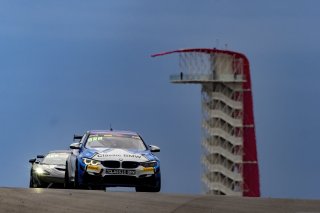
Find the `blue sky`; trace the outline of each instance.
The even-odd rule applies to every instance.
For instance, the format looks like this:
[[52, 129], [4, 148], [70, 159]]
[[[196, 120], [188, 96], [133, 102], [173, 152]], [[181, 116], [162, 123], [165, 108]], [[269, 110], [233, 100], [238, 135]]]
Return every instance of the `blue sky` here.
[[318, 183], [320, 176], [318, 151], [320, 147], [318, 132], [320, 116], [318, 112], [320, 90], [319, 83], [320, 53], [319, 2], [314, 0], [298, 1], [285, 0], [276, 2], [245, 0], [240, 2], [235, 0], [171, 1], [152, 2], [147, 0], [133, 1], [87, 1], [83, 0], [55, 1], [32, 0], [26, 1], [0, 0], [0, 99], [0, 126], [2, 137], [0, 154], [2, 162], [6, 162], [0, 174], [0, 186], [27, 187], [29, 179], [28, 159], [51, 150], [67, 148], [72, 141], [72, 135], [90, 129], [109, 128], [110, 122], [115, 129], [128, 129], [140, 132], [147, 143], [159, 145], [163, 151], [158, 155], [162, 159], [163, 192], [197, 194], [201, 193], [200, 174], [201, 170], [200, 159], [201, 120], [200, 89], [199, 85], [174, 85], [169, 83], [169, 75], [178, 72], [177, 55], [160, 58], [151, 58], [150, 54], [169, 50], [198, 47], [213, 48], [226, 48], [246, 54], [251, 62], [251, 67], [262, 196], [267, 197], [320, 198]]

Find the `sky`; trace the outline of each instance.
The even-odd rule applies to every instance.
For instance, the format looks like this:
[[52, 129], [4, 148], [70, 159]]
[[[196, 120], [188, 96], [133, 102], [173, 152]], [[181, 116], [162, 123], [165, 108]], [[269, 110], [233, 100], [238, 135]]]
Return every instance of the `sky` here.
[[319, 1], [311, 0], [255, 1], [251, 0], [156, 1], [76, 0], [61, 1], [37, 0], [22, 1], [14, 0], [0, 0], [0, 130], [2, 135], [0, 157], [4, 164], [0, 176], [0, 187], [28, 187], [30, 168], [28, 160], [36, 155], [56, 149], [67, 149], [75, 133], [80, 134], [91, 129], [108, 129], [111, 124], [114, 129], [131, 130], [139, 132], [147, 143], [161, 146], [160, 154], [163, 186], [161, 192], [172, 193], [201, 194], [202, 190], [200, 181], [201, 171], [201, 128], [200, 85], [174, 85], [169, 82], [169, 75], [178, 73], [178, 55], [155, 58], [149, 56], [154, 53], [185, 48], [219, 48], [242, 52], [250, 59], [262, 197], [320, 199], [319, 181], [320, 177], [319, 160], [319, 130], [320, 86], [319, 82], [320, 56]]

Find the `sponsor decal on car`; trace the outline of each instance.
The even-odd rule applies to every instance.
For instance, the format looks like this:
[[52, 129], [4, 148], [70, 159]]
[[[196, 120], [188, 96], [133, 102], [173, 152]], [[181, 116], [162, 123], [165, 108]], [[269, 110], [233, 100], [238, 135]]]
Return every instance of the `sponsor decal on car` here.
[[91, 158], [93, 159], [101, 161], [109, 160], [124, 161], [132, 161], [143, 162], [148, 160], [146, 157], [140, 154], [135, 153], [128, 151], [120, 149], [109, 149], [107, 150], [103, 150], [102, 152], [98, 152]]
[[153, 173], [154, 169], [153, 167], [146, 167], [142, 169], [144, 170], [142, 171], [152, 171]]
[[141, 155], [133, 154], [110, 154], [104, 153], [100, 153], [96, 155], [95, 156], [95, 157], [100, 158], [116, 157], [132, 158], [136, 158], [140, 159], [142, 157]]
[[100, 166], [94, 165], [87, 165], [86, 171], [87, 169], [88, 172], [92, 172], [99, 173], [101, 170]]

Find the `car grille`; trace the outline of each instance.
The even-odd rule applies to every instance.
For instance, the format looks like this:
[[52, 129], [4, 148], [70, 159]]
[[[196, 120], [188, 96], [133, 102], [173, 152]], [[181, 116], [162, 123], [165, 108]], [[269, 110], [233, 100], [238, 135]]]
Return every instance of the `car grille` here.
[[108, 168], [120, 168], [120, 164], [121, 164], [121, 167], [125, 169], [132, 169], [137, 168], [140, 164], [139, 162], [127, 161], [122, 162], [122, 164], [119, 162], [121, 161], [105, 161], [101, 162], [103, 166], [104, 166]]
[[102, 162], [101, 162], [103, 166], [110, 168], [120, 168], [120, 162], [118, 161], [104, 161]]
[[122, 168], [130, 169], [135, 168], [136, 168], [141, 164], [137, 162], [128, 161], [124, 161], [123, 163], [122, 161]]

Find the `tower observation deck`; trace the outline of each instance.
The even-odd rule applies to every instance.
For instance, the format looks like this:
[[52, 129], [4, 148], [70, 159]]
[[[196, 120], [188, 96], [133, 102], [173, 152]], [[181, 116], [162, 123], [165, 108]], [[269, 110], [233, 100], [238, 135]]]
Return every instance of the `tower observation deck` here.
[[259, 173], [257, 157], [252, 95], [249, 62], [245, 55], [232, 51], [213, 49], [202, 49], [184, 49], [152, 55], [154, 57], [175, 53], [179, 54], [179, 73], [170, 76], [170, 82], [180, 84], [200, 84], [202, 96], [202, 153], [201, 162], [203, 166], [202, 182], [205, 193], [210, 194], [256, 197], [260, 197], [259, 178]]

